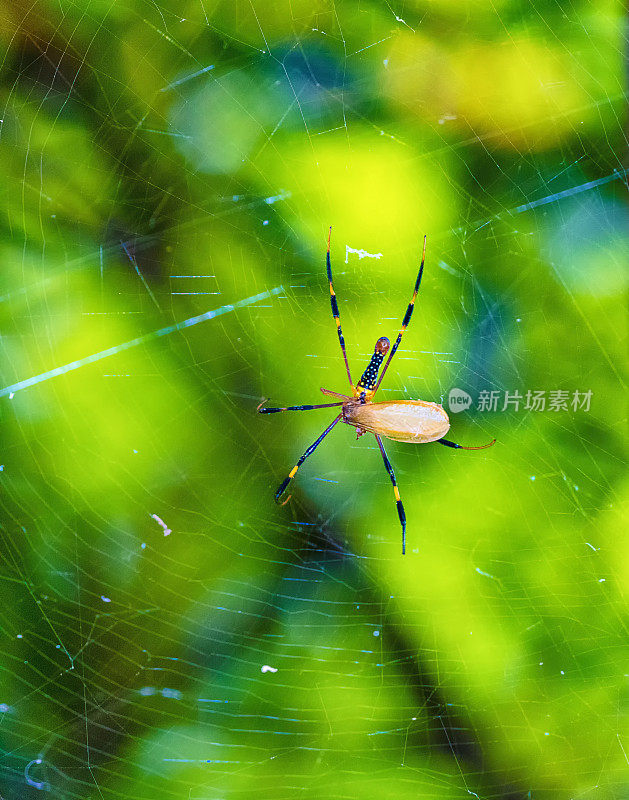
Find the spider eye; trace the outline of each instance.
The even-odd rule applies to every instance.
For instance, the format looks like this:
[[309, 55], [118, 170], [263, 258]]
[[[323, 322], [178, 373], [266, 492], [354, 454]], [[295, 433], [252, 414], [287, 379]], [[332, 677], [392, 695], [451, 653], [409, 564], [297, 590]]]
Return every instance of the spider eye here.
[[375, 352], [384, 354], [388, 351], [390, 347], [390, 343], [389, 339], [385, 337], [381, 337], [376, 343], [375, 348]]

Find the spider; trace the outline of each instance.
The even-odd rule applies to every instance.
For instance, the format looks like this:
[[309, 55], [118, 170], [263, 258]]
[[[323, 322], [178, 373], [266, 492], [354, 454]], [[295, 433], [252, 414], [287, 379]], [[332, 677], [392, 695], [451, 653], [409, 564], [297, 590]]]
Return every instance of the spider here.
[[[324, 408], [341, 407], [341, 412], [299, 459], [277, 490], [274, 498], [279, 501], [299, 468], [340, 421], [356, 428], [358, 438], [368, 432], [374, 434], [393, 487], [397, 510], [402, 530], [402, 555], [406, 550], [406, 517], [397, 484], [394, 471], [384, 448], [382, 437], [401, 442], [414, 443], [436, 442], [451, 448], [469, 450], [481, 450], [492, 446], [496, 439], [485, 445], [474, 447], [464, 446], [443, 438], [450, 427], [448, 415], [440, 404], [419, 400], [405, 400], [374, 402], [374, 397], [409, 324], [422, 278], [426, 248], [426, 236], [424, 236], [422, 257], [412, 297], [405, 314], [400, 331], [392, 348], [388, 338], [382, 337], [377, 340], [371, 359], [356, 386], [352, 380], [332, 277], [330, 254], [331, 227], [328, 236], [326, 262], [332, 312], [337, 328], [338, 337], [345, 364], [351, 395], [346, 395], [321, 387], [322, 394], [340, 398], [340, 402], [312, 405], [301, 405], [278, 408], [263, 407], [266, 399], [256, 408], [259, 413], [276, 413], [286, 411], [306, 411]], [[378, 379], [378, 374], [382, 363], [388, 352], [388, 357]]]

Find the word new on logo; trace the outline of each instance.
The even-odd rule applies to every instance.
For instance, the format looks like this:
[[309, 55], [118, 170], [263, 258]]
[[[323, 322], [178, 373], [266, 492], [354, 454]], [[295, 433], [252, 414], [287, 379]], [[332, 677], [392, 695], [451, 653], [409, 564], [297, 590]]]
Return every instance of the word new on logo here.
[[454, 388], [449, 391], [448, 400], [449, 410], [453, 413], [457, 413], [465, 410], [471, 406], [472, 402], [471, 396], [466, 392], [458, 388]]

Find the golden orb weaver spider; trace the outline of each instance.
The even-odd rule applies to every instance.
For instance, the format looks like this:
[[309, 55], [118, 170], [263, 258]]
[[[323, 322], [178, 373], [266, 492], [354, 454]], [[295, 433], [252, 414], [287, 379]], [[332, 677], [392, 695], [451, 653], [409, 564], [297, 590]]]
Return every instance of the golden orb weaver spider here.
[[[369, 432], [374, 434], [392, 484], [399, 518], [402, 529], [402, 555], [406, 550], [406, 517], [392, 466], [388, 458], [381, 437], [397, 441], [412, 443], [436, 442], [455, 449], [474, 450], [486, 449], [495, 443], [496, 439], [485, 445], [476, 447], [464, 446], [442, 438], [450, 427], [448, 415], [440, 404], [418, 400], [407, 400], [372, 402], [411, 318], [422, 278], [426, 248], [426, 236], [424, 236], [422, 257], [412, 297], [405, 314], [400, 331], [392, 348], [388, 339], [384, 336], [378, 339], [371, 359], [358, 383], [353, 385], [340, 320], [338, 305], [333, 285], [330, 255], [331, 226], [327, 244], [326, 266], [330, 292], [331, 307], [345, 364], [351, 392], [349, 396], [321, 387], [321, 393], [341, 398], [341, 402], [313, 405], [302, 405], [279, 408], [262, 407], [266, 399], [256, 408], [259, 413], [276, 413], [286, 411], [304, 411], [324, 408], [341, 407], [341, 412], [310, 447], [304, 453], [274, 494], [277, 503], [299, 468], [340, 421], [355, 427], [357, 431], [357, 438]], [[380, 367], [388, 351], [388, 358], [378, 379]]]

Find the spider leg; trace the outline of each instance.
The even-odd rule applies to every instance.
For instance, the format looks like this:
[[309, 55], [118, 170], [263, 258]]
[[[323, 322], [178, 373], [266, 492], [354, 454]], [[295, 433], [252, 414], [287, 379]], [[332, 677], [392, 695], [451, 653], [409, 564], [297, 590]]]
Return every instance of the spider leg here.
[[383, 458], [384, 464], [392, 483], [398, 514], [402, 528], [402, 554], [405, 554], [406, 540], [406, 517], [404, 508], [400, 496], [393, 468], [387, 456], [380, 435], [374, 434], [379, 446]]
[[353, 399], [349, 396], [321, 387], [320, 390], [323, 394], [327, 395], [341, 398], [344, 400], [348, 400]]
[[435, 440], [439, 443], [455, 449], [475, 450], [479, 450], [486, 449], [492, 446], [497, 441], [494, 439], [490, 442], [482, 446], [464, 446], [442, 438], [442, 439]]
[[314, 443], [310, 445], [284, 480], [276, 492], [275, 497], [277, 503], [290, 482], [303, 462], [310, 456], [323, 440], [331, 431], [334, 427], [342, 418], [342, 414], [339, 414], [318, 438]]
[[281, 407], [277, 408], [273, 407], [262, 407], [266, 400], [263, 400], [258, 406], [256, 410], [261, 414], [276, 413], [286, 411], [302, 411], [336, 407], [344, 405], [342, 402], [314, 405], [301, 405], [286, 407]]
[[330, 226], [327, 247], [326, 263], [328, 282], [329, 280], [330, 297], [332, 313], [336, 323], [338, 336], [345, 363], [349, 383], [353, 393], [354, 389], [354, 385], [352, 380], [345, 346], [345, 342], [341, 327], [338, 305], [333, 285], [330, 256], [330, 248], [331, 228]]
[[390, 363], [395, 353], [398, 348], [405, 330], [410, 322], [422, 277], [425, 259], [426, 245], [426, 235], [424, 239], [421, 263], [415, 284], [414, 291], [403, 320], [401, 329], [393, 346], [390, 352], [387, 360], [373, 391], [374, 396], [378, 389]]

